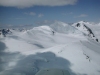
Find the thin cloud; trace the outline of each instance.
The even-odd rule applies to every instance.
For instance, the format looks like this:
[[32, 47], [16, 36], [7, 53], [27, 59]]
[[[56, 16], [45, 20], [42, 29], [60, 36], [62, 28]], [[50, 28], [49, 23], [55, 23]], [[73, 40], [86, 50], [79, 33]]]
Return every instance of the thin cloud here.
[[0, 24], [0, 28], [9, 28], [13, 26], [12, 24]]
[[26, 18], [14, 18], [18, 20], [24, 19]]
[[33, 16], [37, 14], [33, 12], [30, 12], [30, 15], [34, 15]]
[[43, 14], [39, 14], [38, 17], [43, 17], [44, 15]]
[[28, 12], [30, 13], [25, 12], [24, 14], [34, 16], [37, 14], [34, 12]]
[[68, 14], [72, 15], [73, 13], [74, 12], [71, 12], [67, 13], [62, 13], [62, 15], [70, 15]]
[[73, 14], [73, 12], [68, 13], [71, 14]]
[[85, 14], [82, 14], [78, 16], [74, 16], [74, 18], [83, 18], [89, 16]]
[[47, 24], [48, 25], [54, 22], [55, 21], [48, 20], [44, 20], [42, 21], [38, 21], [34, 23], [38, 25], [43, 25]]
[[23, 8], [35, 6], [61, 6], [68, 5], [72, 5], [76, 4], [78, 0], [8, 0], [10, 1], [6, 0], [0, 0], [0, 6], [12, 7]]
[[62, 15], [68, 15], [66, 13], [62, 13]]
[[87, 17], [89, 15], [83, 14], [82, 14], [77, 17]]

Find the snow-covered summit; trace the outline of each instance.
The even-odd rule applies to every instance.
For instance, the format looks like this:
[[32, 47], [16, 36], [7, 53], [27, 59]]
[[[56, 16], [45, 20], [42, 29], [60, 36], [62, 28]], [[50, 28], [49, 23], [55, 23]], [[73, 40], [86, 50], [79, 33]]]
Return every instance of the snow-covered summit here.
[[29, 35], [31, 34], [32, 35], [47, 35], [52, 34], [53, 29], [50, 27], [45, 25], [43, 26], [35, 27], [31, 29], [26, 31], [25, 33]]
[[93, 23], [92, 22], [84, 21], [79, 21], [78, 23], [84, 24], [87, 25], [93, 25]]
[[44, 26], [35, 27], [31, 30], [35, 30], [46, 31], [53, 31], [53, 29], [48, 26], [44, 25]]
[[55, 31], [60, 33], [71, 34], [81, 34], [81, 32], [76, 29], [72, 26], [68, 24], [63, 22], [58, 22], [58, 21], [54, 23], [49, 26]]
[[98, 43], [98, 40], [91, 29], [87, 26], [92, 25], [91, 23], [83, 21], [81, 21], [76, 23], [75, 23], [71, 26], [73, 26], [83, 33], [84, 35], [88, 36], [94, 40], [96, 40]]

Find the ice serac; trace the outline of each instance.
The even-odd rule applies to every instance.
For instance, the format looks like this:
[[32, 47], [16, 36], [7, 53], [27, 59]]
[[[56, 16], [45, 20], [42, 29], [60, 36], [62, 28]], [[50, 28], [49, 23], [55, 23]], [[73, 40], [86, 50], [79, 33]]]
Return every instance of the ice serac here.
[[87, 26], [92, 25], [91, 23], [83, 21], [81, 21], [76, 23], [75, 23], [71, 26], [73, 26], [83, 33], [86, 37], [87, 36], [92, 39], [98, 42], [98, 40], [94, 34], [92, 30], [93, 29], [91, 29]]

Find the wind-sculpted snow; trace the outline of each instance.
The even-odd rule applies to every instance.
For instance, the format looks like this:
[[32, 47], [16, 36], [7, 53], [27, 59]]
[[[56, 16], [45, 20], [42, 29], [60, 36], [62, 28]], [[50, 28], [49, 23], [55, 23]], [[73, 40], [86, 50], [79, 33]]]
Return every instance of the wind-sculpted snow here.
[[[9, 34], [7, 34], [6, 37], [4, 37], [0, 38], [0, 75], [35, 75], [39, 70], [49, 68], [53, 68], [64, 69], [69, 71], [71, 75], [100, 75], [100, 43], [93, 40], [92, 39], [85, 36], [83, 34], [87, 29], [82, 29], [85, 28], [81, 26], [81, 28], [77, 29], [74, 27], [62, 22], [57, 22], [49, 26], [43, 26], [35, 27], [31, 29], [27, 30], [18, 30], [20, 29], [9, 30], [13, 33]], [[100, 30], [95, 28], [99, 26], [92, 26], [94, 27], [93, 31], [92, 32], [96, 37], [97, 33], [96, 35], [97, 29], [98, 31]], [[90, 28], [87, 28], [91, 30], [93, 29], [91, 27], [86, 25], [86, 26]], [[89, 33], [86, 31], [87, 35]], [[82, 31], [83, 30], [83, 32]]]

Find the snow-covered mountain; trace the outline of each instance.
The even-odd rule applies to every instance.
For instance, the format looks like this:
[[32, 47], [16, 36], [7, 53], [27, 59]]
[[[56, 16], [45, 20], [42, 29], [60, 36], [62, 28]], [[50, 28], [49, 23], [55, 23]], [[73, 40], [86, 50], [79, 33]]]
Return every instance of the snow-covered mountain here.
[[92, 39], [98, 42], [98, 40], [91, 29], [87, 26], [91, 25], [92, 25], [92, 24], [88, 22], [81, 21], [77, 23], [75, 23], [71, 26], [73, 26], [82, 32], [83, 32], [84, 35], [88, 36]]
[[48, 68], [52, 68], [65, 69], [69, 71], [71, 75], [100, 75], [100, 43], [95, 41], [96, 40], [92, 40], [90, 36], [88, 36], [90, 33], [90, 31], [92, 35], [99, 37], [99, 32], [97, 35], [97, 31], [99, 31], [98, 27], [99, 26], [95, 26], [89, 23], [83, 22], [74, 23], [73, 25], [69, 25], [65, 23], [61, 22], [55, 22], [55, 23], [50, 25], [50, 26], [47, 25], [43, 26], [35, 27], [31, 29], [27, 30], [10, 29], [10, 30], [12, 33], [11, 34], [7, 34], [6, 37], [1, 37], [0, 40], [0, 75], [35, 75], [39, 70]]
[[60, 33], [64, 33], [69, 34], [78, 33], [80, 31], [78, 31], [73, 27], [72, 26], [62, 22], [56, 22], [50, 25], [50, 27], [55, 31]]
[[0, 29], [0, 36], [2, 36], [6, 37], [6, 35], [12, 33], [9, 29]]

